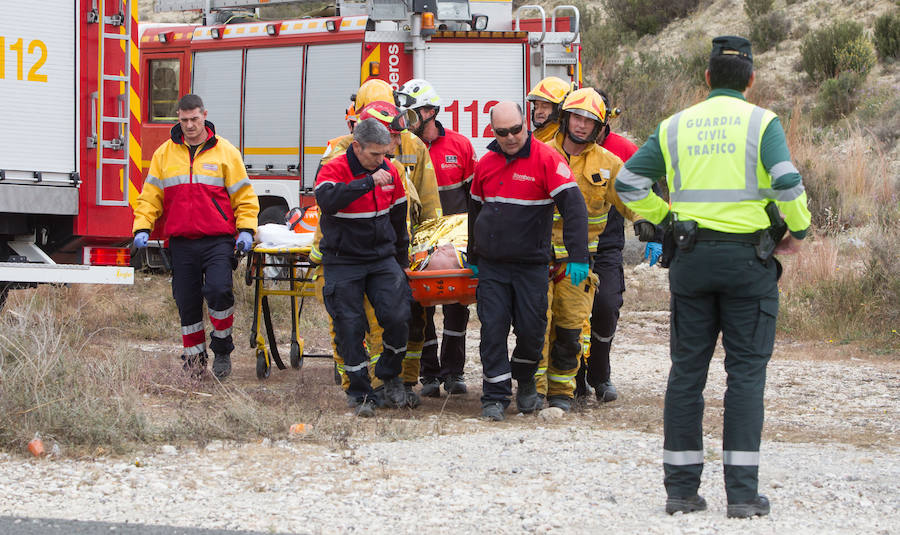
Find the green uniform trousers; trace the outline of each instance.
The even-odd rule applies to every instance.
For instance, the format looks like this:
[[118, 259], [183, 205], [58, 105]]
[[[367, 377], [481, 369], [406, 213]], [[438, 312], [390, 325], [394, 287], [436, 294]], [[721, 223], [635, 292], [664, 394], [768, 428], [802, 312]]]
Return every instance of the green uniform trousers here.
[[671, 296], [670, 350], [672, 365], [669, 375], [664, 408], [664, 483], [669, 497], [689, 497], [697, 493], [704, 461], [702, 426], [704, 406], [703, 392], [710, 362], [720, 331], [725, 352], [724, 364], [727, 375], [727, 387], [724, 399], [723, 458], [726, 493], [729, 504], [752, 501], [757, 496], [759, 452], [764, 411], [763, 398], [767, 365], [773, 350], [778, 301], [776, 260], [770, 259], [766, 265], [758, 259], [753, 245], [724, 241], [698, 241], [691, 252], [677, 251], [669, 272]]

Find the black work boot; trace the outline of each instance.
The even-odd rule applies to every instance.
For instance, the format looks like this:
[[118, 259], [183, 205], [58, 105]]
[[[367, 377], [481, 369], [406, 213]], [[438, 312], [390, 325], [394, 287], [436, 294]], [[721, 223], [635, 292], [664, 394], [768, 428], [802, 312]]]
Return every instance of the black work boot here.
[[389, 379], [384, 379], [384, 393], [386, 404], [395, 408], [406, 406], [407, 402], [407, 398], [405, 386], [402, 380], [398, 375]]
[[421, 404], [421, 400], [419, 396], [413, 389], [414, 384], [409, 384], [405, 383], [404, 387], [406, 395], [406, 405], [410, 408], [416, 408]]
[[356, 416], [362, 418], [370, 418], [375, 416], [376, 401], [372, 399], [366, 399], [356, 407]]
[[728, 504], [727, 513], [727, 518], [749, 518], [755, 516], [764, 516], [769, 514], [770, 510], [770, 504], [766, 496], [762, 495], [758, 495], [755, 500], [745, 503], [740, 503]]
[[597, 386], [596, 391], [596, 399], [602, 403], [614, 401], [616, 400], [618, 396], [617, 391], [613, 384], [609, 381], [607, 381]]
[[182, 353], [181, 358], [184, 362], [182, 367], [184, 371], [188, 372], [193, 379], [201, 378], [206, 371], [208, 359], [206, 352], [205, 351], [198, 354], [189, 356]]
[[439, 378], [435, 377], [423, 377], [421, 379], [422, 387], [420, 393], [422, 397], [432, 397], [436, 398], [440, 397], [440, 390], [441, 382]]
[[449, 375], [444, 381], [444, 388], [447, 393], [451, 395], [458, 395], [467, 393], [467, 386], [462, 375]]
[[224, 379], [230, 375], [232, 368], [230, 353], [224, 354], [215, 354], [214, 360], [212, 365], [212, 369], [215, 376], [220, 379]]
[[492, 402], [485, 402], [482, 406], [482, 418], [491, 421], [503, 421], [505, 418], [503, 405], [499, 402], [494, 401]]
[[685, 514], [698, 511], [703, 511], [707, 509], [707, 504], [704, 498], [698, 494], [693, 495], [695, 496], [687, 497], [668, 497], [666, 501], [665, 510], [667, 514], [671, 515], [680, 512]]
[[538, 395], [535, 382], [533, 376], [527, 380], [519, 380], [516, 395], [516, 399], [517, 409], [521, 412], [527, 414], [533, 413], [536, 410], [538, 402]]
[[555, 395], [549, 397], [549, 406], [558, 408], [566, 412], [570, 412], [572, 407], [573, 398], [563, 395]]

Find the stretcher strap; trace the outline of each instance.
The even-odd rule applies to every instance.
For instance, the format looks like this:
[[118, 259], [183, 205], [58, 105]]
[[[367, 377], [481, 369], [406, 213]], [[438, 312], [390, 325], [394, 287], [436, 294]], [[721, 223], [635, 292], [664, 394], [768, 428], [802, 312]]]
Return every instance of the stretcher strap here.
[[263, 296], [261, 302], [264, 323], [268, 340], [268, 345], [272, 358], [279, 370], [284, 370], [286, 367], [279, 355], [276, 342], [267, 296]]

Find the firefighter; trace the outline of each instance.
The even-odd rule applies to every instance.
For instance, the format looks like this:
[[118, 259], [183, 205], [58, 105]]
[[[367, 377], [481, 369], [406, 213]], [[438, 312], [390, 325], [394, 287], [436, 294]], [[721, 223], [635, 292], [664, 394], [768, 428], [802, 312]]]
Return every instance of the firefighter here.
[[[435, 168], [442, 213], [449, 215], [467, 212], [469, 191], [476, 161], [474, 149], [469, 139], [455, 131], [445, 128], [436, 118], [441, 108], [441, 99], [430, 83], [421, 79], [414, 79], [405, 83], [396, 93], [399, 104], [405, 109], [412, 110], [415, 115], [410, 129], [426, 143]], [[439, 397], [441, 383], [448, 394], [462, 394], [468, 391], [462, 375], [465, 362], [465, 334], [469, 316], [468, 306], [457, 304], [443, 305], [443, 338], [438, 359], [438, 347], [434, 321], [435, 307], [427, 307], [426, 312], [425, 337], [421, 359], [421, 396]]]
[[[381, 101], [375, 101], [364, 107], [358, 115], [359, 119], [374, 119], [382, 123], [389, 130], [390, 140], [388, 151], [388, 157], [401, 174], [406, 188], [408, 213], [407, 220], [409, 230], [411, 220], [417, 220], [417, 214], [421, 213], [421, 205], [414, 186], [408, 176], [406, 168], [402, 166], [396, 156], [401, 142], [401, 134], [407, 127], [405, 118], [393, 104]], [[365, 298], [364, 308], [369, 328], [365, 339], [370, 356], [370, 377], [377, 401], [380, 405], [385, 402], [381, 380], [374, 375], [374, 370], [381, 352], [381, 343], [382, 331], [368, 298]], [[344, 361], [334, 341], [334, 330], [332, 324], [332, 344], [334, 348], [334, 358], [339, 383], [345, 391], [349, 386], [349, 378], [344, 372]], [[420, 404], [420, 399], [409, 384], [404, 386], [408, 397], [403, 404], [414, 408]], [[316, 232], [314, 236], [311, 256], [314, 261], [320, 262], [321, 256], [318, 247], [322, 236], [320, 228], [316, 228]], [[320, 292], [324, 286], [324, 278], [319, 265], [316, 278], [317, 287]], [[331, 153], [329, 160], [344, 153], [343, 148]], [[419, 330], [424, 330], [424, 318], [420, 323]], [[417, 350], [419, 346], [414, 345], [413, 350]], [[404, 358], [404, 363], [410, 360]]]
[[391, 143], [389, 131], [377, 120], [370, 118], [359, 121], [354, 131], [352, 143], [345, 152], [326, 163], [317, 174], [315, 190], [317, 203], [322, 213], [320, 224], [322, 238], [319, 244], [325, 281], [323, 291], [324, 301], [333, 325], [335, 345], [344, 359], [344, 372], [348, 377], [347, 402], [356, 408], [359, 417], [373, 417], [376, 403], [369, 375], [364, 339], [368, 323], [363, 303], [368, 296], [378, 322], [383, 328], [383, 349], [374, 369], [374, 375], [383, 381], [385, 398], [396, 406], [406, 404], [406, 395], [400, 373], [407, 342], [410, 292], [403, 269], [408, 263], [407, 203], [403, 179], [395, 167], [385, 158]]
[[[563, 240], [564, 220], [554, 213], [553, 235], [553, 258], [548, 295], [548, 325], [541, 362], [536, 375], [539, 396], [547, 396], [548, 405], [567, 411], [571, 409], [575, 379], [582, 351], [582, 333], [590, 318], [597, 276], [588, 276], [588, 264], [573, 263], [568, 257]], [[596, 251], [598, 239], [604, 228], [611, 208], [614, 204], [631, 220], [642, 219], [623, 206], [613, 188], [616, 177], [622, 166], [622, 160], [596, 143], [598, 135], [602, 130], [607, 118], [607, 109], [601, 96], [593, 88], [582, 88], [571, 93], [565, 100], [560, 113], [560, 129], [552, 145], [567, 160], [587, 205], [589, 251]], [[655, 228], [651, 223], [641, 220], [634, 225]]]
[[[593, 389], [598, 402], [611, 402], [618, 398], [617, 390], [611, 381], [610, 353], [625, 289], [622, 252], [625, 243], [624, 228], [624, 218], [614, 205], [609, 211], [605, 227], [597, 242], [596, 247], [592, 246], [593, 258], [593, 271], [598, 277], [598, 285], [594, 296], [590, 324], [581, 342], [587, 346], [576, 379], [575, 399], [583, 399]], [[603, 91], [598, 90], [604, 104], [607, 114], [596, 142], [625, 162], [637, 151], [638, 147], [623, 136], [611, 132], [609, 118], [617, 116], [617, 111], [610, 108], [608, 98]], [[644, 255], [657, 248], [661, 249], [659, 229], [651, 239], [648, 226], [635, 227], [635, 233], [644, 241], [648, 241]], [[639, 235], [642, 227], [645, 235]], [[656, 256], [651, 264], [655, 264]]]
[[234, 252], [250, 251], [257, 226], [259, 203], [249, 180], [239, 151], [225, 139], [216, 135], [214, 125], [206, 120], [207, 112], [199, 95], [187, 94], [178, 101], [177, 114], [179, 122], [172, 127], [169, 139], [154, 152], [148, 174], [134, 209], [134, 246], [144, 248], [159, 216], [166, 215], [163, 234], [169, 237], [169, 248], [172, 259], [172, 286], [181, 321], [184, 368], [197, 378], [205, 372], [207, 364], [206, 339], [203, 317], [203, 301], [205, 297], [212, 328], [209, 345], [214, 354], [212, 369], [216, 377], [225, 379], [231, 372], [232, 333], [234, 302], [232, 279]]
[[533, 128], [533, 136], [542, 142], [551, 143], [559, 129], [559, 115], [562, 104], [571, 89], [572, 85], [557, 77], [551, 76], [543, 79], [529, 92], [526, 98], [532, 105], [531, 116]]
[[[469, 228], [468, 255], [472, 270], [479, 279], [477, 290], [477, 310], [481, 325], [480, 351], [483, 368], [482, 418], [497, 421], [504, 420], [504, 411], [510, 402], [512, 378], [517, 380], [516, 404], [519, 411], [529, 413], [537, 409], [538, 398], [534, 376], [540, 359], [547, 322], [548, 264], [552, 258], [551, 237], [554, 203], [563, 217], [563, 237], [568, 259], [565, 274], [581, 282], [588, 274], [587, 213], [584, 199], [566, 162], [554, 149], [535, 139], [526, 128], [524, 114], [517, 103], [506, 101], [493, 106], [490, 114], [495, 140], [488, 146], [489, 152], [477, 162], [472, 185], [468, 221]], [[511, 323], [515, 328], [516, 342], [511, 361], [508, 355], [507, 340]]]
[[[665, 119], [621, 171], [615, 188], [627, 206], [654, 222], [668, 221], [672, 227], [664, 242], [664, 264], [670, 260], [671, 322], [671, 366], [664, 405], [664, 481], [667, 494], [666, 513], [704, 511], [707, 503], [698, 493], [705, 454], [702, 431], [703, 395], [709, 364], [721, 330], [727, 383], [724, 400], [723, 459], [728, 518], [769, 514], [769, 501], [758, 493], [758, 465], [764, 409], [763, 398], [767, 365], [773, 350], [779, 296], [777, 282], [781, 267], [773, 253], [796, 253], [811, 221], [801, 176], [793, 164], [777, 114], [746, 102], [744, 93], [754, 82], [751, 42], [736, 36], [714, 37], [705, 79], [711, 90], [706, 100]], [[650, 187], [661, 175], [668, 178], [670, 205], [650, 192]], [[781, 240], [785, 222], [790, 233]]]
[[[392, 158], [399, 171], [407, 177], [418, 198], [417, 209], [412, 218], [412, 230], [423, 222], [441, 215], [440, 203], [434, 169], [428, 150], [424, 143], [410, 131], [404, 129], [399, 135], [399, 145]], [[413, 317], [409, 338], [409, 347], [403, 365], [403, 377], [411, 407], [419, 404], [418, 394], [412, 389], [418, 382], [421, 352], [424, 339], [425, 320], [423, 315]], [[355, 108], [360, 111], [368, 104], [378, 101], [389, 103], [394, 102], [393, 90], [384, 80], [372, 79], [361, 85], [356, 95]], [[347, 135], [330, 142], [322, 159], [323, 163], [344, 152], [352, 140], [352, 136]], [[317, 262], [320, 254], [314, 246], [310, 256], [312, 261]], [[370, 347], [371, 359], [378, 359], [377, 347]], [[373, 331], [378, 329], [377, 325], [372, 326]]]

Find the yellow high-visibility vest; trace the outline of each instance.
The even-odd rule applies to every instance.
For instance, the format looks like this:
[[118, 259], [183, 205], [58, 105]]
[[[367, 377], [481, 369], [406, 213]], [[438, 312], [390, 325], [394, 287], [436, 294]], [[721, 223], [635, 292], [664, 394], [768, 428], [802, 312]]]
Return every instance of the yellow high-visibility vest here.
[[670, 193], [671, 211], [677, 213], [679, 220], [696, 220], [699, 227], [730, 233], [750, 233], [771, 226], [764, 209], [770, 198], [777, 198], [771, 188], [771, 178], [761, 162], [760, 147], [762, 137], [767, 127], [776, 116], [773, 112], [731, 96], [716, 96], [682, 111], [663, 121], [659, 129], [659, 142], [666, 166]]

